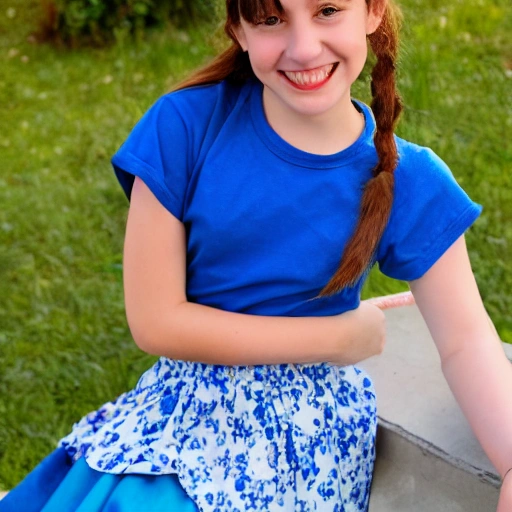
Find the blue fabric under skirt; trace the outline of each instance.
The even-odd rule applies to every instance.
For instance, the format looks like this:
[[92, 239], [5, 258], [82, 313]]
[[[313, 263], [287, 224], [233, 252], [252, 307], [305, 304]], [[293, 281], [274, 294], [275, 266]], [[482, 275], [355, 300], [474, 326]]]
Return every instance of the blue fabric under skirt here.
[[90, 468], [83, 458], [73, 463], [64, 448], [59, 448], [47, 457], [14, 489], [0, 502], [0, 512], [175, 512], [197, 512], [198, 510], [193, 501], [188, 497], [180, 484], [176, 474], [162, 475], [158, 476], [133, 474], [125, 475], [117, 475], [99, 472]]

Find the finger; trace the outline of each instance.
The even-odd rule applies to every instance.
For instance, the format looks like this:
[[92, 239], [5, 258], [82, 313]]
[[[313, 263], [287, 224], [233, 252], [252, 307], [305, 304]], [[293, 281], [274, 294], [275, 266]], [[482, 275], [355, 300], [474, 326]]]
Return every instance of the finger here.
[[407, 292], [398, 293], [396, 294], [378, 297], [367, 299], [366, 303], [368, 302], [378, 307], [383, 310], [398, 307], [413, 305], [415, 304], [414, 298], [411, 292], [407, 290]]

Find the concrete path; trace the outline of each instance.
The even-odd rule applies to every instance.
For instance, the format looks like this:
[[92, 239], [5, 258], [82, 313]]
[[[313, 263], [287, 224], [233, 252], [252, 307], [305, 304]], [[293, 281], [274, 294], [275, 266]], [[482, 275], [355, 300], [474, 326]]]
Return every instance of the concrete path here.
[[[498, 499], [500, 478], [472, 433], [442, 374], [438, 353], [417, 307], [413, 305], [386, 310], [388, 340], [384, 353], [361, 364], [372, 376], [377, 390], [379, 417], [378, 453], [369, 512], [433, 512], [495, 512]], [[504, 349], [512, 360], [512, 346], [504, 344]]]

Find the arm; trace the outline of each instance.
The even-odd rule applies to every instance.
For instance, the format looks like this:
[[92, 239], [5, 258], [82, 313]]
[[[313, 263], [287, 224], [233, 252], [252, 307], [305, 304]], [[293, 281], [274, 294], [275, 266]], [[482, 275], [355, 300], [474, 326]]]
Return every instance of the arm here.
[[[469, 421], [477, 438], [502, 477], [512, 465], [512, 400], [509, 393], [512, 388], [512, 366], [506, 358], [495, 330], [483, 306], [471, 268], [463, 236], [457, 240], [423, 277], [410, 283], [412, 292], [440, 353], [443, 372], [456, 398]], [[508, 500], [508, 507], [512, 506]]]
[[162, 206], [143, 182], [137, 178], [133, 187], [127, 226], [124, 255], [124, 281], [127, 318], [134, 340], [141, 349], [149, 353], [176, 359], [198, 361], [212, 364], [239, 365], [291, 363], [310, 363], [330, 361], [340, 364], [352, 364], [382, 351], [385, 327], [383, 314], [374, 306], [366, 304], [356, 310], [338, 316], [307, 318], [269, 317], [232, 313], [186, 301], [186, 240], [184, 226]]

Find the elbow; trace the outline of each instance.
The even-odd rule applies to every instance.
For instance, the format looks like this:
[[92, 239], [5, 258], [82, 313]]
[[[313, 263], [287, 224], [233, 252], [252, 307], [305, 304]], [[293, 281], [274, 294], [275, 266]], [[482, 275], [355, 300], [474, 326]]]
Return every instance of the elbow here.
[[447, 369], [451, 366], [453, 361], [456, 361], [458, 357], [463, 351], [463, 347], [454, 347], [452, 350], [447, 350], [443, 352], [440, 352], [441, 365], [442, 371], [446, 374]]
[[138, 348], [144, 352], [153, 355], [159, 355], [156, 348], [157, 344], [155, 343], [156, 335], [153, 329], [148, 326], [142, 326], [138, 324], [139, 323], [128, 318], [128, 325], [133, 339]]
[[164, 356], [174, 358], [172, 341], [174, 337], [172, 334], [172, 328], [169, 324], [163, 325], [161, 319], [146, 317], [142, 315], [127, 315], [128, 325], [134, 341], [138, 348], [144, 352], [156, 356]]
[[446, 346], [440, 351], [441, 361], [441, 367], [445, 375], [453, 371], [454, 368], [459, 367], [472, 368], [476, 371], [481, 368], [492, 360], [497, 361], [503, 360], [509, 361], [506, 357], [499, 338], [489, 330], [484, 329], [479, 331], [474, 331], [462, 342]]
[[126, 318], [133, 340], [140, 350], [151, 355], [179, 360], [186, 360], [190, 355], [190, 348], [194, 345], [191, 341], [190, 330], [190, 325], [194, 323], [187, 314], [187, 307], [188, 303], [186, 299], [165, 302], [152, 301], [150, 306], [146, 305], [151, 301], [140, 301], [136, 303], [126, 302]]

